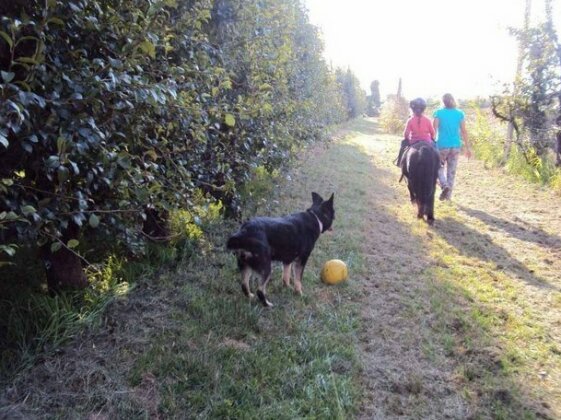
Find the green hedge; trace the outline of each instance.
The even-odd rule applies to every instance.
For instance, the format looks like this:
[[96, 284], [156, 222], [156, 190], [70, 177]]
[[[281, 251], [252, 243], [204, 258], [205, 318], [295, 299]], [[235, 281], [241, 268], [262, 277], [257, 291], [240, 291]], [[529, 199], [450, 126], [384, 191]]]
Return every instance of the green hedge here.
[[36, 247], [48, 265], [57, 261], [55, 255], [65, 251], [71, 257], [84, 236], [101, 235], [127, 247], [141, 250], [143, 241], [142, 226], [150, 208], [163, 217], [177, 208], [189, 210], [195, 197], [204, 197], [209, 203], [221, 201], [228, 214], [240, 214], [240, 189], [256, 167], [278, 170], [304, 143], [319, 139], [325, 127], [347, 118], [341, 86], [322, 58], [322, 47], [316, 28], [311, 25], [299, 0], [49, 0], [32, 2], [16, 1], [0, 7], [0, 266], [7, 263], [20, 245]]

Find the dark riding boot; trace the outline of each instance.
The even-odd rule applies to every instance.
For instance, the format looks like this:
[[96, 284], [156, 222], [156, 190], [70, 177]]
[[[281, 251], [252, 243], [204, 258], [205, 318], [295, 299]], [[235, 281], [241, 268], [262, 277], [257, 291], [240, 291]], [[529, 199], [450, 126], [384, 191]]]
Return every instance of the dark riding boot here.
[[405, 140], [402, 140], [398, 156], [395, 162], [396, 166], [401, 167], [401, 160], [406, 149], [409, 145], [409, 141], [407, 139], [403, 139]]

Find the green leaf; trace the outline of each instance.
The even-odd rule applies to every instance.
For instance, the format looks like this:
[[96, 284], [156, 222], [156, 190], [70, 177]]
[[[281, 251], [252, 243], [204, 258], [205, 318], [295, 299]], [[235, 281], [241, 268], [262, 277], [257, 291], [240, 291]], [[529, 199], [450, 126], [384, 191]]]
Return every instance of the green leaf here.
[[57, 151], [59, 155], [63, 154], [65, 151], [66, 141], [64, 137], [58, 137], [57, 140]]
[[46, 161], [46, 163], [47, 167], [51, 168], [55, 168], [59, 166], [60, 164], [60, 159], [58, 155], [51, 155]]
[[10, 83], [13, 79], [15, 77], [15, 73], [11, 72], [9, 72], [1, 71], [1, 76], [5, 83]]
[[13, 83], [22, 86], [25, 90], [29, 92], [31, 91], [31, 87], [30, 86], [27, 82], [23, 81], [17, 81]]
[[56, 252], [61, 249], [62, 245], [61, 242], [56, 241], [58, 242], [53, 242], [50, 247], [51, 254], [52, 253]]
[[230, 127], [234, 127], [236, 122], [235, 117], [231, 114], [226, 114], [224, 120], [225, 124], [229, 126]]
[[0, 268], [6, 266], [15, 265], [15, 264], [11, 262], [1, 261], [0, 262]]
[[72, 248], [71, 249], [75, 248], [79, 245], [79, 241], [75, 239], [70, 239], [67, 244], [68, 248]]
[[152, 160], [156, 160], [158, 159], [158, 155], [156, 151], [154, 149], [150, 149], [145, 152], [145, 155], [149, 156]]
[[89, 218], [89, 225], [93, 228], [97, 228], [99, 225], [100, 224], [100, 220], [98, 216], [92, 213]]
[[65, 25], [64, 21], [60, 18], [56, 17], [52, 17], [47, 20], [47, 24], [52, 23], [62, 26], [66, 26]]
[[16, 251], [16, 245], [12, 244], [8, 245], [0, 245], [0, 250], [9, 256], [12, 257], [15, 255]]
[[16, 60], [17, 62], [29, 64], [39, 64], [39, 63], [35, 58], [31, 57], [18, 57]]
[[139, 46], [138, 48], [143, 52], [147, 54], [152, 58], [155, 58], [156, 53], [156, 49], [154, 44], [148, 40], [144, 40]]
[[69, 177], [69, 173], [70, 173], [69, 169], [62, 165], [58, 167], [57, 171], [57, 175], [59, 183], [64, 183]]
[[13, 42], [11, 38], [6, 32], [2, 31], [0, 31], [0, 37], [1, 37], [7, 42], [11, 49], [12, 47], [13, 49]]
[[18, 44], [22, 42], [27, 40], [31, 40], [37, 43], [41, 42], [40, 39], [34, 36], [24, 36], [22, 37], [21, 37], [16, 41], [15, 46], [17, 47]]
[[32, 206], [30, 205], [26, 205], [21, 208], [22, 213], [26, 216], [36, 213], [37, 210]]

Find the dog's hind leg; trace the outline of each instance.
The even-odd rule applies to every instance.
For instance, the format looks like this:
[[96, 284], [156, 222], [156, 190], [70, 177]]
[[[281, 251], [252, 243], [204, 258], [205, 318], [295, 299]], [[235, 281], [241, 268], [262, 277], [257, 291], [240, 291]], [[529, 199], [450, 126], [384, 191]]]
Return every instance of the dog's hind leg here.
[[263, 265], [261, 272], [262, 277], [257, 291], [257, 295], [260, 300], [264, 306], [268, 307], [272, 307], [274, 305], [266, 298], [266, 288], [271, 276], [271, 262], [269, 259], [268, 264]]
[[294, 263], [294, 283], [295, 287], [294, 288], [295, 292], [301, 295], [303, 294], [302, 289], [302, 280], [304, 269], [307, 261], [307, 257], [301, 259], [297, 259]]
[[291, 263], [285, 264], [287, 263], [283, 263], [283, 282], [286, 287], [291, 287], [291, 279], [292, 265]]
[[246, 296], [250, 298], [250, 299], [254, 297], [254, 295], [250, 290], [250, 284], [249, 286], [252, 269], [248, 266], [245, 266], [242, 270], [242, 290]]

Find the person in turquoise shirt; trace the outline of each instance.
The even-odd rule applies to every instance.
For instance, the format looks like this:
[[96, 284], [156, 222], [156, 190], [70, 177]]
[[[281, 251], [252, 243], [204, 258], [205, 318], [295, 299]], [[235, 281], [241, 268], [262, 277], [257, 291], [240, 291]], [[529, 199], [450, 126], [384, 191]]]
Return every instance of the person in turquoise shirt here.
[[467, 157], [471, 158], [471, 151], [468, 142], [467, 131], [465, 125], [465, 116], [464, 112], [457, 108], [456, 102], [454, 98], [450, 93], [446, 93], [442, 99], [444, 106], [433, 113], [434, 118], [433, 123], [436, 134], [436, 143], [440, 156], [442, 164], [442, 168], [439, 172], [439, 180], [442, 190], [439, 200], [450, 200], [452, 195], [459, 156], [463, 144]]

